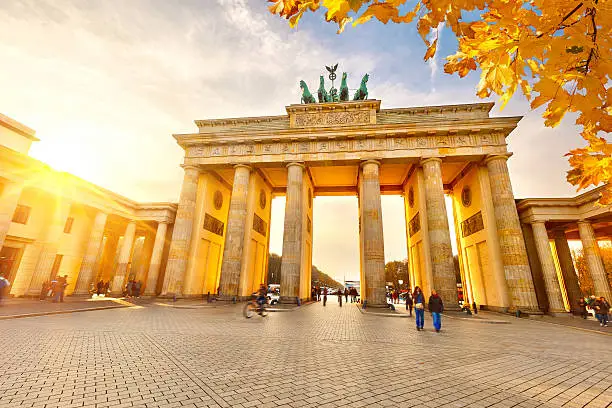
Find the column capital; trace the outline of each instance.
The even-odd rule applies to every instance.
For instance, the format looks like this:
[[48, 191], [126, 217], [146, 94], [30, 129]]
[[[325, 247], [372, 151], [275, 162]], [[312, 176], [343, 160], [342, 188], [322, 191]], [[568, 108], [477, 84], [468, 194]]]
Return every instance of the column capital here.
[[286, 165], [287, 168], [294, 166], [297, 166], [302, 168], [305, 169], [305, 164], [302, 162], [291, 162]]
[[497, 160], [502, 160], [507, 161], [512, 155], [512, 153], [504, 153], [502, 154], [493, 154], [487, 155], [485, 159], [484, 160], [484, 164], [487, 164], [492, 161]]
[[234, 169], [245, 168], [250, 172], [254, 169], [252, 167], [244, 164], [237, 164], [233, 166]]
[[185, 171], [190, 170], [194, 170], [198, 172], [202, 171], [201, 170], [200, 167], [194, 165], [190, 165], [182, 164], [181, 166]]
[[591, 222], [589, 220], [581, 219], [577, 221], [577, 224], [587, 225], [591, 225]]
[[363, 167], [368, 164], [374, 164], [380, 167], [381, 163], [379, 160], [373, 159], [368, 159], [370, 160], [366, 160], [360, 163], [360, 167]]
[[433, 161], [440, 163], [442, 163], [442, 158], [440, 157], [430, 157], [428, 158], [424, 158], [420, 160], [419, 165], [422, 166], [427, 163]]
[[533, 225], [538, 224], [544, 224], [549, 220], [534, 220], [529, 223]]

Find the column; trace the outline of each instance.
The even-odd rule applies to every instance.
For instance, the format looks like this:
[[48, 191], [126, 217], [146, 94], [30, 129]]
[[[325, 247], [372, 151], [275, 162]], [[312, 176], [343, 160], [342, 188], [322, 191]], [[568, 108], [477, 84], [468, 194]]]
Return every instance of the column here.
[[362, 284], [362, 294], [365, 290], [365, 297], [368, 306], [387, 306], [385, 284], [385, 273], [384, 244], [379, 174], [380, 162], [373, 160], [369, 160], [361, 164], [360, 175], [362, 181], [359, 193], [361, 202], [361, 221], [362, 229], [361, 233], [363, 237], [362, 243], [363, 263], [365, 285]]
[[39, 296], [44, 282], [50, 279], [59, 246], [59, 242], [63, 232], [67, 218], [70, 212], [70, 203], [58, 197], [56, 202], [52, 204], [53, 208], [49, 219], [47, 228], [40, 242], [41, 247], [41, 251], [36, 264], [30, 283], [27, 294], [30, 296]]
[[242, 259], [247, 213], [248, 211], [247, 206], [248, 190], [251, 174], [251, 167], [243, 165], [236, 165], [235, 171], [227, 223], [225, 243], [222, 262], [220, 281], [220, 296], [224, 299], [231, 299], [238, 296], [239, 287], [242, 263]]
[[11, 224], [12, 218], [18, 203], [22, 190], [22, 185], [15, 183], [9, 182], [4, 185], [3, 193], [0, 199], [0, 249], [2, 249], [6, 237]]
[[196, 209], [197, 190], [200, 172], [198, 168], [193, 166], [184, 166], [185, 173], [175, 221], [162, 290], [162, 296], [177, 295], [181, 296], [184, 277], [186, 271]]
[[144, 295], [147, 296], [156, 296], [156, 289], [158, 281], [161, 264], [167, 229], [167, 222], [160, 222], [158, 224], [148, 272]]
[[564, 229], [556, 229], [554, 232], [555, 245], [560, 265], [571, 310], [577, 313], [579, 312], [578, 302], [581, 295], [577, 274], [576, 274], [571, 253], [565, 233]]
[[502, 260], [511, 303], [510, 311], [520, 310], [526, 312], [539, 313], [538, 305], [521, 228], [507, 166], [507, 155], [495, 155], [487, 158], [485, 162], [488, 168], [490, 185], [494, 209], [495, 222], [499, 239]]
[[83, 295], [88, 294], [89, 287], [95, 277], [96, 265], [104, 235], [104, 231], [107, 219], [107, 214], [101, 211], [96, 214], [85, 253], [83, 259], [73, 295]]
[[304, 201], [303, 195], [304, 167], [301, 163], [291, 163], [287, 165], [288, 173], [284, 226], [280, 289], [281, 293], [281, 302], [288, 303], [296, 303], [296, 299], [299, 297], [301, 265], [303, 244], [304, 244], [302, 231], [304, 211], [303, 205]]
[[537, 251], [541, 266], [548, 302], [548, 313], [565, 313], [563, 300], [555, 266], [550, 246], [548, 235], [544, 221], [537, 221], [532, 223], [532, 227]]
[[589, 272], [593, 281], [594, 287], [594, 295], [599, 296], [604, 296], [609, 302], [612, 298], [612, 294], [605, 269], [601, 258], [599, 249], [593, 228], [590, 222], [586, 221], [579, 221], [578, 224], [579, 233], [582, 243], [583, 249], [583, 253], [587, 262]]
[[[459, 309], [458, 303], [456, 278], [453, 259], [448, 220], [445, 202], [441, 168], [442, 159], [438, 158], [428, 158], [421, 162], [424, 173], [424, 182], [428, 229], [432, 267], [432, 281], [431, 288], [436, 290], [442, 299], [447, 310]], [[425, 294], [427, 298], [430, 294]]]
[[126, 228], [119, 256], [116, 270], [111, 287], [111, 293], [116, 295], [122, 293], [131, 256], [132, 250], [136, 229], [136, 221], [130, 221]]

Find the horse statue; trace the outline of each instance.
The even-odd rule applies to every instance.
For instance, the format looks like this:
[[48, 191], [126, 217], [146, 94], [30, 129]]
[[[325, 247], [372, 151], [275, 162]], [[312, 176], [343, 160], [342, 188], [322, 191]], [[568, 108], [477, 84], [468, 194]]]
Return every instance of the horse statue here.
[[331, 99], [327, 91], [325, 90], [324, 77], [322, 74], [320, 77], [320, 86], [318, 90], [318, 102], [320, 103], [331, 102]]
[[346, 80], [347, 76], [346, 72], [343, 72], [342, 77], [340, 89], [340, 101], [348, 101], [349, 99], [349, 91]]
[[353, 99], [355, 101], [360, 100], [364, 100], [368, 98], [367, 82], [370, 76], [366, 73], [363, 77], [359, 88], [355, 93]]
[[300, 82], [300, 87], [302, 91], [301, 103], [308, 104], [317, 102], [310, 92], [306, 84], [302, 79]]

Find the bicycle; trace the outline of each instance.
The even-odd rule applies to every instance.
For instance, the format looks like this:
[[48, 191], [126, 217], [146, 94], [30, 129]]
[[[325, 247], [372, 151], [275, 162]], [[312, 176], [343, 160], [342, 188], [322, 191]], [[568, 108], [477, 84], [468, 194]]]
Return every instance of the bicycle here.
[[244, 317], [248, 319], [252, 317], [256, 313], [265, 318], [268, 314], [267, 309], [267, 304], [265, 301], [260, 304], [257, 300], [255, 294], [252, 299], [245, 304], [243, 311]]

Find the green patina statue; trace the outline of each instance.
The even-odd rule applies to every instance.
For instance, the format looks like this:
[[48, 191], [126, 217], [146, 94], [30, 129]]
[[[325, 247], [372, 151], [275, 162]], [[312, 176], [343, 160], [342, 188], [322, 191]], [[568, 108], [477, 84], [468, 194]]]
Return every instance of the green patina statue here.
[[[341, 102], [350, 101], [349, 90], [347, 83], [347, 74], [345, 71], [342, 75], [341, 83], [339, 92], [334, 86], [334, 80], [337, 78], [335, 72], [339, 64], [330, 67], [326, 66], [326, 67], [330, 74], [328, 78], [332, 81], [332, 85], [328, 93], [325, 88], [325, 82], [323, 74], [320, 77], [320, 85], [317, 93], [318, 99], [318, 103]], [[367, 82], [370, 76], [366, 73], [362, 79], [360, 87], [356, 91], [353, 98], [354, 101], [364, 100], [368, 98]], [[304, 80], [300, 80], [300, 86], [302, 93], [301, 103], [307, 104], [316, 103], [315, 97], [311, 94]]]
[[367, 82], [370, 76], [366, 73], [363, 77], [361, 83], [360, 88], [356, 91], [354, 95], [353, 100], [364, 100], [368, 98]]
[[324, 77], [322, 74], [320, 77], [320, 85], [318, 91], [318, 102], [321, 103], [331, 102], [331, 99], [327, 91], [325, 90]]
[[308, 104], [317, 102], [310, 92], [306, 84], [302, 79], [300, 82], [300, 87], [302, 90], [302, 94], [301, 103]]
[[340, 89], [340, 101], [349, 101], [349, 92], [346, 80], [347, 76], [346, 72], [343, 72], [342, 77]]

